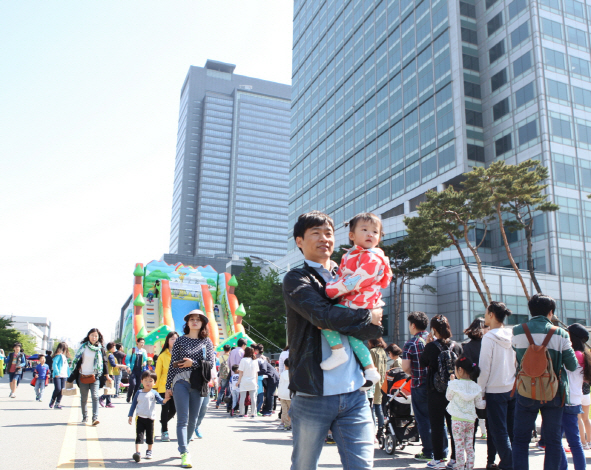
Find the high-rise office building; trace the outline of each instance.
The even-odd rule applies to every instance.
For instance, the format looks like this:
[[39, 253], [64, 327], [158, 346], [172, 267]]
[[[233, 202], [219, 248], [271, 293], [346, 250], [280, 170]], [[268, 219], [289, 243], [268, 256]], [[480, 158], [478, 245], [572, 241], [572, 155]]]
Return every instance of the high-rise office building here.
[[[235, 74], [235, 65], [208, 60], [203, 68], [191, 66], [181, 90], [170, 239], [170, 253], [195, 256], [224, 253], [241, 257], [255, 255], [273, 260], [283, 255], [287, 245], [284, 234], [287, 226], [290, 108], [290, 86]], [[271, 222], [273, 230], [268, 229]]]
[[[291, 154], [289, 224], [290, 229], [300, 213], [316, 208], [331, 214], [337, 226], [337, 245], [348, 240], [343, 223], [360, 211], [372, 211], [382, 216], [387, 240], [405, 235], [404, 215], [409, 216], [425, 198], [425, 192], [459, 182], [463, 173], [498, 160], [513, 164], [535, 157], [550, 169], [550, 198], [562, 207], [556, 214], [535, 214], [534, 257], [545, 290], [559, 300], [565, 320], [589, 321], [589, 282], [591, 275], [591, 204], [585, 196], [591, 191], [591, 85], [589, 27], [591, 6], [574, 0], [482, 0], [373, 0], [325, 1], [295, 0], [294, 13]], [[407, 289], [404, 308], [456, 315], [452, 320], [458, 328], [482, 312], [482, 304], [462, 269], [457, 251], [447, 250], [434, 260], [439, 270], [425, 281], [438, 288], [436, 295]], [[489, 231], [480, 253], [485, 263], [498, 268], [487, 268], [496, 300], [505, 300], [518, 315], [527, 315], [525, 299], [512, 271], [501, 269], [509, 265], [498, 231]], [[520, 232], [511, 237], [512, 251], [521, 267], [525, 268], [525, 242]], [[288, 254], [279, 263], [285, 266], [303, 262], [289, 232]], [[483, 237], [478, 229], [472, 236]]]

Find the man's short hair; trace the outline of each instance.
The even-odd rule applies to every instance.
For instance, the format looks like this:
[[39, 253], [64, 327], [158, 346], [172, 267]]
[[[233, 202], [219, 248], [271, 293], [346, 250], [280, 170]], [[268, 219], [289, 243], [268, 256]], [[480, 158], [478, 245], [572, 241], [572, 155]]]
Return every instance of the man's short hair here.
[[555, 300], [551, 297], [547, 295], [541, 294], [534, 294], [530, 299], [528, 303], [529, 312], [532, 317], [539, 316], [547, 316], [551, 312], [556, 312], [556, 304]]
[[238, 348], [239, 347], [243, 347], [242, 346], [246, 345], [246, 341], [242, 338], [240, 338], [237, 343]]
[[155, 383], [157, 380], [157, 374], [153, 371], [145, 371], [142, 373], [141, 380], [142, 380], [149, 377], [153, 379]]
[[223, 350], [224, 348], [224, 352], [227, 352], [231, 350], [231, 349], [230, 345], [224, 345]]
[[115, 346], [115, 343], [113, 342], [108, 342], [106, 348], [108, 352], [111, 349]]
[[140, 341], [144, 341], [145, 343], [145, 339], [142, 337], [138, 337], [136, 341], [136, 344], [140, 342]]
[[294, 226], [293, 233], [294, 240], [298, 237], [303, 238], [306, 231], [309, 229], [322, 226], [327, 222], [332, 228], [334, 232], [335, 227], [333, 219], [328, 215], [319, 211], [315, 210], [300, 215], [297, 221]]
[[122, 349], [122, 347], [123, 347], [121, 343], [116, 343], [116, 350], [118, 350], [118, 351]]
[[420, 331], [426, 330], [429, 324], [429, 320], [427, 316], [424, 312], [414, 311], [409, 314], [407, 318], [408, 322], [412, 324]]

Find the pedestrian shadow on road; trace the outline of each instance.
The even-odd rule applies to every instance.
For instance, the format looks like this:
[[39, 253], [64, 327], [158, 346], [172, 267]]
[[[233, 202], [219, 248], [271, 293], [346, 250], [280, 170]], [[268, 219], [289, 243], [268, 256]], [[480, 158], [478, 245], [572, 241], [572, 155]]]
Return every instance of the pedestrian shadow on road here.
[[267, 444], [277, 445], [290, 446], [290, 448], [293, 444], [291, 440], [285, 440], [279, 439], [275, 440], [269, 439], [244, 439], [243, 442], [251, 442]]
[[66, 426], [69, 424], [66, 422], [62, 422], [58, 423], [43, 423], [23, 424], [7, 425], [2, 427], [40, 427], [61, 426]]
[[[75, 459], [57, 467], [58, 469], [63, 468], [71, 468], [73, 462], [76, 468], [86, 468], [101, 467], [110, 469], [119, 468], [138, 468], [138, 464], [130, 458], [122, 459], [110, 459], [107, 458], [103, 459]], [[142, 459], [139, 466], [146, 463], [150, 468], [153, 466], [161, 466], [175, 461], [174, 467], [178, 467], [178, 458], [172, 457], [163, 459], [158, 459], [146, 460]]]

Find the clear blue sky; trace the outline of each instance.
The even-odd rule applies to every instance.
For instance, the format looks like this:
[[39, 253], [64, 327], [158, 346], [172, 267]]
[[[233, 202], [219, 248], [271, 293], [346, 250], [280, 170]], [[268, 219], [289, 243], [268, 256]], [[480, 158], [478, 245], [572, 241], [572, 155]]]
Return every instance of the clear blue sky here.
[[190, 65], [203, 66], [208, 58], [236, 64], [238, 74], [290, 84], [293, 0], [125, 1], [39, 1], [4, 1], [0, 8], [0, 315], [49, 316], [55, 335], [80, 340], [91, 327], [97, 326], [110, 338], [121, 307], [132, 288], [134, 263], [155, 260], [168, 251], [173, 175], [180, 88]]

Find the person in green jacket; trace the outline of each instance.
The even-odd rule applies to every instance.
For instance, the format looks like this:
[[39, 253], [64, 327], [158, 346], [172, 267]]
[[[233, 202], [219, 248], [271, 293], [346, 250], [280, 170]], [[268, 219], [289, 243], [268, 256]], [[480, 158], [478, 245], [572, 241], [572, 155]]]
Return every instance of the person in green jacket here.
[[[568, 402], [568, 377], [565, 369], [572, 372], [577, 368], [577, 360], [567, 331], [561, 328], [557, 328], [546, 347], [553, 364], [553, 369], [560, 381], [558, 391], [554, 399], [546, 403], [522, 396], [517, 393], [514, 422], [514, 433], [512, 449], [513, 455], [513, 468], [517, 470], [528, 470], [528, 463], [529, 445], [537, 416], [540, 411], [542, 418], [542, 432], [546, 444], [544, 469], [559, 469], [562, 455], [561, 428], [564, 402]], [[541, 345], [550, 329], [555, 325], [551, 322], [556, 309], [556, 302], [552, 297], [541, 294], [536, 294], [528, 301], [528, 306], [532, 319], [526, 323], [536, 345]], [[518, 325], [513, 328], [512, 345], [516, 353], [517, 364], [519, 369], [524, 355], [530, 345], [522, 325]]]

